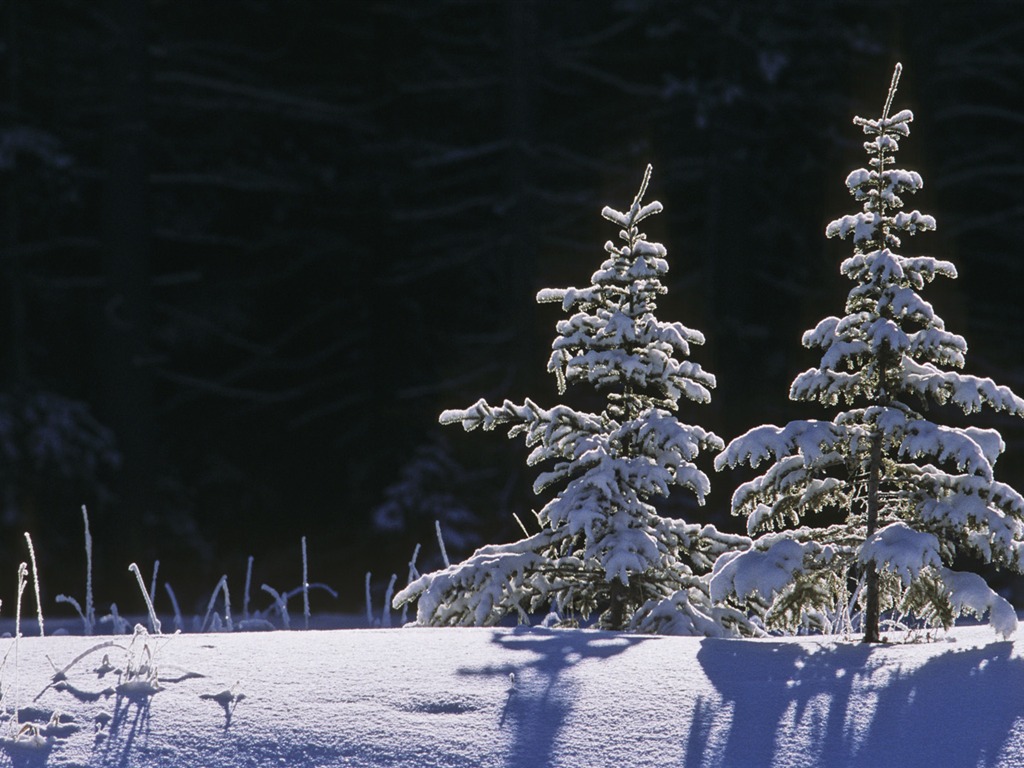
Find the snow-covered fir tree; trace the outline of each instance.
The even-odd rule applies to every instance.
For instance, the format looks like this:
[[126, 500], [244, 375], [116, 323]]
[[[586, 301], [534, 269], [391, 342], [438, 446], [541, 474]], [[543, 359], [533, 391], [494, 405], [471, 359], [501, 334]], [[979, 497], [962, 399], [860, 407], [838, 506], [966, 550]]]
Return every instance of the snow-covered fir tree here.
[[689, 489], [702, 505], [710, 488], [709, 477], [693, 463], [701, 451], [721, 450], [725, 443], [704, 428], [681, 424], [674, 415], [680, 397], [706, 404], [716, 379], [688, 358], [691, 345], [704, 343], [702, 334], [679, 323], [660, 322], [654, 314], [668, 266], [664, 246], [647, 240], [638, 225], [663, 209], [659, 202], [642, 203], [652, 170], [648, 167], [636, 199], [625, 213], [605, 207], [601, 215], [619, 229], [620, 244], [606, 243], [607, 257], [587, 288], [546, 289], [538, 292], [538, 302], [557, 302], [572, 316], [559, 322], [548, 369], [557, 377], [560, 394], [570, 385], [587, 384], [606, 395], [605, 408], [599, 413], [582, 412], [561, 404], [547, 410], [530, 401], [492, 406], [482, 400], [467, 409], [442, 412], [441, 424], [461, 424], [466, 430], [508, 428], [510, 436], [522, 435], [531, 451], [527, 463], [545, 467], [534, 484], [537, 494], [558, 486], [558, 493], [522, 526], [526, 537], [514, 543], [482, 547], [465, 561], [417, 579], [395, 597], [396, 607], [417, 599], [417, 623], [433, 625], [491, 625], [512, 613], [525, 621], [540, 611], [565, 624], [598, 613], [600, 627], [664, 633], [716, 635], [739, 633], [753, 628], [739, 610], [711, 604], [706, 577], [717, 555], [749, 545], [748, 539], [657, 514], [654, 502], [675, 487]]
[[862, 210], [829, 223], [825, 235], [852, 240], [854, 254], [842, 263], [841, 272], [853, 282], [842, 317], [827, 317], [803, 335], [804, 346], [821, 350], [819, 365], [797, 376], [790, 391], [791, 399], [845, 407], [830, 421], [794, 421], [783, 427], [761, 426], [734, 440], [716, 459], [716, 468], [769, 461], [767, 472], [735, 490], [732, 512], [747, 517], [748, 533], [756, 537], [754, 549], [718, 559], [712, 580], [712, 595], [747, 598], [764, 610], [769, 626], [839, 631], [862, 625], [865, 641], [879, 641], [880, 618], [908, 617], [927, 626], [949, 627], [961, 613], [988, 614], [995, 631], [1007, 636], [1017, 626], [1014, 609], [975, 573], [951, 570], [959, 555], [1020, 571], [1024, 531], [1024, 498], [994, 477], [993, 466], [1005, 446], [997, 430], [940, 425], [929, 418], [948, 403], [971, 415], [983, 406], [1024, 416], [1024, 400], [993, 381], [960, 373], [968, 347], [963, 337], [950, 332], [920, 291], [936, 277], [956, 278], [954, 264], [933, 257], [900, 255], [902, 237], [935, 228], [935, 219], [918, 211], [904, 212], [902, 197], [923, 188], [920, 174], [895, 167], [895, 155], [914, 115], [907, 109], [890, 115], [901, 69], [897, 66], [880, 119], [854, 118], [867, 136], [868, 167], [852, 171], [845, 182]]

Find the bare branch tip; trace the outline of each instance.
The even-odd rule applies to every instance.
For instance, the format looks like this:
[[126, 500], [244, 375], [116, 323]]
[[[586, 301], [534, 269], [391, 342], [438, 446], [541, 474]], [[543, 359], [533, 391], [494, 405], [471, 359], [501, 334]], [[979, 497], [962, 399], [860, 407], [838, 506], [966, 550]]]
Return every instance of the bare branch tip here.
[[887, 119], [897, 90], [899, 81], [902, 71], [902, 64], [898, 61], [895, 66], [885, 105], [883, 110], [882, 119]]
[[642, 181], [638, 192], [630, 209], [638, 210], [641, 202], [646, 192], [652, 172], [653, 167], [649, 162], [646, 167]]

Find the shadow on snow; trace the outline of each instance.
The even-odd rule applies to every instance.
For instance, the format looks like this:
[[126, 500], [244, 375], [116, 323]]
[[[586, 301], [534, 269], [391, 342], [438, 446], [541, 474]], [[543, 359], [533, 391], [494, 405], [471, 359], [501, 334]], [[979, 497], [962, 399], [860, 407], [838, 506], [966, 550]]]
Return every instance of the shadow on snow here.
[[576, 697], [576, 685], [564, 673], [582, 661], [606, 659], [617, 655], [650, 638], [598, 632], [567, 632], [533, 627], [493, 633], [491, 642], [505, 650], [528, 654], [522, 662], [477, 668], [461, 668], [458, 674], [511, 676], [506, 700], [500, 715], [500, 728], [512, 730], [512, 740], [505, 764], [509, 768], [542, 768], [551, 765], [559, 735], [572, 709], [572, 704]]
[[983, 647], [949, 651], [919, 664], [900, 664], [900, 646], [839, 645], [809, 652], [805, 646], [789, 643], [704, 640], [697, 658], [718, 695], [698, 698], [685, 747], [684, 765], [688, 768], [819, 765], [840, 766], [945, 766], [992, 766], [998, 764], [1018, 719], [1024, 718], [1024, 659], [1012, 657], [1013, 643], [1000, 641]]

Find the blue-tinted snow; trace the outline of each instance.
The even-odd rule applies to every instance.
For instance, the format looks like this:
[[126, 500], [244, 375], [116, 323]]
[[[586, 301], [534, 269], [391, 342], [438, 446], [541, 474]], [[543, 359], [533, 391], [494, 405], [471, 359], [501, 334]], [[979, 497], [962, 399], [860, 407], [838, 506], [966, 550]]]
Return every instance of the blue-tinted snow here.
[[364, 630], [187, 635], [151, 640], [162, 690], [137, 699], [102, 694], [114, 673], [98, 677], [104, 653], [116, 667], [123, 652], [108, 647], [73, 666], [63, 687], [48, 687], [55, 663], [61, 667], [97, 641], [88, 637], [22, 638], [17, 657], [8, 654], [4, 677], [5, 705], [21, 704], [23, 721], [40, 725], [42, 744], [15, 748], [20, 766], [225, 766], [477, 768], [635, 768], [673, 766], [692, 768], [794, 768], [798, 766], [1019, 767], [1024, 753], [1024, 652], [1019, 633], [1001, 642], [988, 626], [958, 628], [932, 642], [907, 643], [904, 635], [890, 635], [890, 645], [869, 646], [836, 638], [732, 640], [624, 635], [577, 630], [455, 629]]

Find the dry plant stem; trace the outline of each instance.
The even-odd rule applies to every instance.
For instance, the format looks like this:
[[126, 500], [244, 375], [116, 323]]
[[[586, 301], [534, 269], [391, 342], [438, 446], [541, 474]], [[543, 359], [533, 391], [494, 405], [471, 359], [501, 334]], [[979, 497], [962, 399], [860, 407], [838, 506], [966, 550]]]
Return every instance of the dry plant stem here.
[[86, 560], [87, 567], [86, 598], [84, 617], [84, 621], [87, 634], [91, 635], [94, 633], [95, 619], [95, 612], [93, 598], [92, 565], [92, 539], [89, 524], [87, 509], [85, 505], [82, 505], [82, 512], [84, 524]]
[[305, 629], [309, 629], [310, 612], [309, 601], [308, 567], [307, 550], [307, 541], [305, 535], [301, 539], [302, 563], [302, 583], [304, 616], [304, 623]]
[[24, 536], [26, 541], [30, 559], [33, 578], [34, 591], [36, 602], [40, 636], [44, 636], [44, 626], [40, 593], [40, 588], [37, 565], [33, 544], [29, 533], [25, 531]]
[[249, 619], [249, 613], [248, 606], [249, 606], [251, 582], [252, 570], [254, 558], [250, 555], [248, 558], [244, 591], [243, 602], [243, 619]]
[[371, 593], [370, 589], [371, 577], [371, 572], [367, 571], [365, 578], [365, 597], [367, 622], [368, 626], [372, 628], [374, 624], [372, 609]]
[[223, 592], [225, 615], [225, 623], [229, 632], [234, 630], [231, 616], [230, 599], [227, 583], [227, 577], [225, 573], [220, 579], [214, 589], [209, 601], [207, 610], [202, 623], [200, 631], [206, 631], [207, 625], [214, 607], [218, 592]]
[[14, 696], [14, 715], [12, 719], [12, 727], [17, 728], [20, 724], [18, 719], [19, 715], [19, 690], [20, 686], [19, 675], [19, 642], [21, 634], [20, 628], [21, 608], [22, 597], [27, 583], [27, 564], [23, 562], [19, 565], [18, 574], [18, 584], [16, 610], [16, 628], [14, 646], [15, 667]]
[[56, 672], [53, 677], [53, 682], [57, 682], [65, 678], [68, 671], [77, 664], [92, 654], [100, 650], [111, 648], [117, 648], [121, 650], [128, 651], [128, 647], [116, 640], [109, 640], [97, 644], [82, 652], [62, 668]]
[[393, 596], [394, 588], [397, 578], [397, 574], [392, 574], [386, 591], [382, 617], [382, 626], [388, 628], [391, 626], [391, 603]]
[[[418, 542], [415, 547], [409, 563], [409, 571], [407, 584], [411, 584], [419, 575], [416, 565], [417, 558], [420, 551], [421, 546]], [[407, 622], [408, 614], [408, 603], [404, 603], [402, 607], [402, 622], [403, 626]]]
[[155, 601], [155, 597], [157, 585], [157, 577], [160, 565], [159, 558], [154, 563], [154, 570], [152, 576], [149, 592], [150, 602]]
[[28, 567], [26, 563], [22, 562], [19, 566], [18, 573], [18, 583], [16, 609], [16, 627], [15, 638], [21, 637], [20, 621], [21, 617], [21, 604], [24, 591], [27, 584], [27, 577]]
[[32, 701], [38, 701], [42, 695], [56, 684], [67, 680], [67, 673], [77, 664], [92, 654], [98, 651], [109, 648], [117, 648], [127, 652], [128, 647], [114, 640], [109, 640], [97, 644], [82, 652], [62, 668], [58, 670], [56, 668], [49, 684], [40, 691]]
[[418, 542], [415, 547], [408, 565], [409, 565], [409, 570], [408, 581], [410, 582], [419, 577], [419, 573], [416, 567], [416, 563], [421, 546]]
[[276, 604], [281, 615], [283, 625], [285, 629], [290, 629], [290, 619], [287, 608], [287, 601], [283, 598], [281, 594], [267, 584], [262, 584], [261, 589], [273, 597]]
[[128, 569], [135, 574], [139, 587], [144, 599], [149, 615], [151, 631], [155, 634], [161, 634], [161, 624], [155, 613], [152, 601], [149, 593], [146, 589], [139, 569], [136, 563], [132, 562]]
[[450, 567], [451, 564], [447, 553], [442, 534], [439, 520], [435, 520], [435, 527], [437, 538], [445, 567]]

